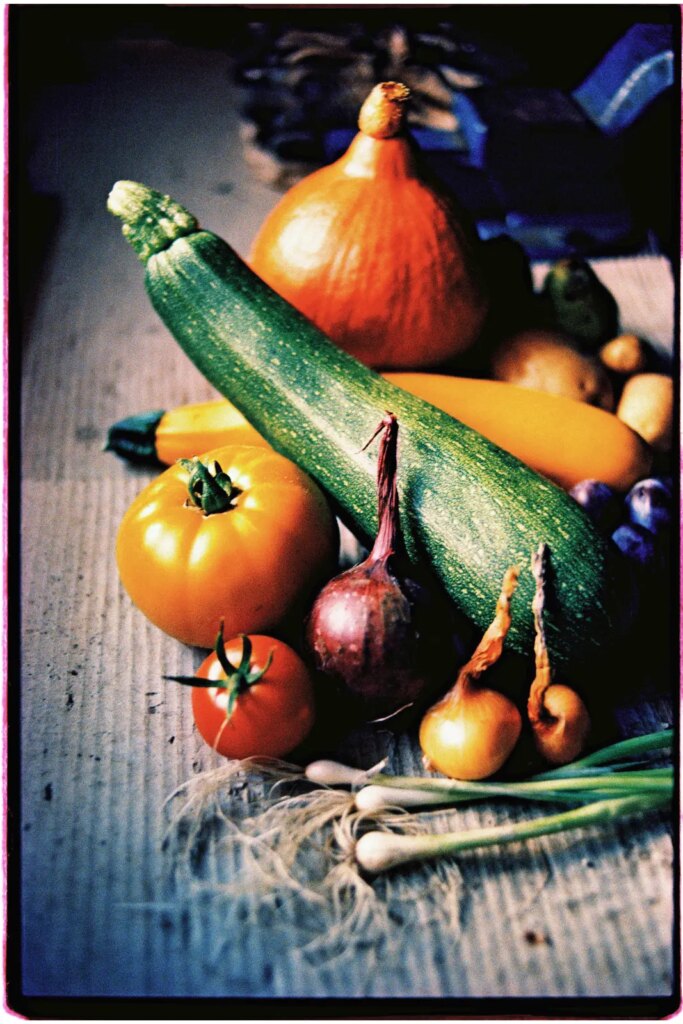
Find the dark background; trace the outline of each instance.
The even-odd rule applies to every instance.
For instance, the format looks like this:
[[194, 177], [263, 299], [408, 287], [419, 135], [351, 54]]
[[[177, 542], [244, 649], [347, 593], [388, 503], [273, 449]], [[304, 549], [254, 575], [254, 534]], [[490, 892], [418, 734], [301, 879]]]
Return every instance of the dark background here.
[[96, 61], [99, 49], [114, 39], [168, 39], [180, 44], [224, 50], [229, 54], [239, 55], [250, 36], [248, 25], [257, 21], [273, 26], [321, 27], [359, 22], [373, 29], [397, 22], [424, 30], [450, 20], [477, 42], [517, 55], [529, 64], [525, 81], [571, 89], [576, 86], [629, 27], [638, 22], [678, 24], [678, 5], [475, 5], [427, 6], [388, 7], [360, 6], [318, 7], [218, 6], [112, 5], [43, 5], [10, 7], [10, 43], [24, 66], [14, 68], [25, 91], [38, 90], [47, 83], [76, 80]]
[[[95, 75], [116, 46], [129, 41], [170, 41], [178, 45], [226, 52], [226, 90], [231, 71], [252, 60], [268, 59], [268, 44], [286, 27], [329, 29], [352, 25], [368, 38], [398, 23], [408, 31], [437, 31], [446, 24], [474, 55], [474, 67], [483, 68], [503, 84], [554, 87], [571, 93], [633, 24], [640, 22], [672, 25], [676, 42], [680, 36], [680, 14], [677, 5], [520, 5], [492, 5], [380, 7], [369, 6], [319, 7], [112, 5], [63, 5], [9, 6], [9, 80], [11, 184], [11, 212], [22, 209], [22, 241], [31, 253], [40, 252], [41, 239], [31, 245], [34, 220], [46, 221], [44, 208], [39, 219], [33, 216], [41, 183], [28, 180], [27, 166], [31, 148], [31, 114], [44, 91], [53, 85], [81, 81]], [[673, 89], [657, 98], [619, 140], [622, 185], [640, 230], [674, 261], [678, 259], [678, 217], [679, 177], [675, 154], [679, 152], [679, 89]]]

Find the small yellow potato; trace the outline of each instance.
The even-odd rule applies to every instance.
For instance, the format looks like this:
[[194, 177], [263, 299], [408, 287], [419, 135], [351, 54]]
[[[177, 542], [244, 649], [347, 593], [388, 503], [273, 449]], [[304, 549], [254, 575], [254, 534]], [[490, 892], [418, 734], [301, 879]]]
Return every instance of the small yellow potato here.
[[597, 359], [579, 353], [564, 336], [555, 332], [539, 329], [528, 329], [506, 339], [493, 354], [491, 363], [492, 377], [522, 387], [562, 396], [590, 404], [610, 411], [614, 411], [614, 393], [606, 370]]
[[624, 386], [617, 410], [617, 416], [656, 450], [664, 452], [671, 450], [673, 436], [674, 406], [674, 390], [672, 376], [655, 373], [642, 373], [630, 377]]
[[647, 365], [648, 359], [647, 348], [643, 341], [634, 334], [622, 334], [609, 341], [600, 349], [599, 354], [600, 361], [610, 370], [621, 375], [629, 375], [643, 372]]

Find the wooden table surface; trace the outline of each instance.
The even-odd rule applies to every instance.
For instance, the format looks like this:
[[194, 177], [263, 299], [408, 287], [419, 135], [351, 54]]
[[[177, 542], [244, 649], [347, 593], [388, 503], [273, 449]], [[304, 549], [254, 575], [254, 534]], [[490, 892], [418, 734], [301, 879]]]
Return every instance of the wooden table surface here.
[[[671, 994], [674, 983], [672, 840], [666, 814], [570, 833], [468, 856], [429, 872], [407, 872], [375, 883], [376, 910], [343, 945], [328, 949], [329, 907], [224, 891], [218, 884], [230, 879], [231, 856], [207, 869], [201, 886], [189, 892], [173, 877], [162, 841], [168, 821], [164, 801], [178, 785], [221, 762], [194, 731], [186, 690], [162, 683], [161, 674], [189, 674], [200, 656], [161, 634], [134, 609], [118, 582], [114, 559], [115, 530], [127, 505], [153, 473], [134, 469], [101, 450], [108, 425], [126, 414], [212, 397], [214, 393], [167, 334], [144, 294], [142, 269], [104, 208], [108, 191], [117, 178], [134, 178], [171, 193], [242, 253], [278, 195], [252, 179], [241, 158], [235, 97], [222, 54], [164, 44], [120, 43], [103, 53], [95, 77], [47, 90], [31, 124], [30, 176], [37, 190], [58, 200], [58, 218], [46, 265], [25, 323], [22, 396], [21, 622], [23, 639], [20, 689], [21, 741], [19, 826], [21, 842], [21, 970], [13, 994], [34, 999], [131, 997], [316, 999], [311, 1016], [324, 1017], [336, 999], [363, 999], [362, 1014], [388, 1012], [365, 999], [417, 999], [410, 1013], [479, 1013], [497, 998], [512, 1014], [542, 996], [581, 1014], [581, 1005], [646, 1007]], [[656, 258], [602, 261], [597, 269], [618, 295], [625, 323], [668, 347], [673, 333], [673, 283], [667, 262]], [[420, 771], [418, 754], [410, 738], [370, 731], [356, 735], [345, 753], [366, 767], [387, 756], [393, 771]], [[624, 733], [646, 732], [672, 722], [667, 679], [645, 699], [631, 695], [619, 712]], [[462, 812], [466, 825], [517, 819], [526, 812], [501, 803]], [[234, 1016], [231, 1004], [221, 1003], [221, 1015]], [[309, 944], [301, 943], [302, 921], [304, 914]]]

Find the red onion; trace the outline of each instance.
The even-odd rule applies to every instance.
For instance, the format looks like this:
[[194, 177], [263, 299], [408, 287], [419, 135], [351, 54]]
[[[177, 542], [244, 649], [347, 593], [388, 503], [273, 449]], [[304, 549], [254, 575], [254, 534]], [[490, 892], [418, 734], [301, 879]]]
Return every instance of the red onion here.
[[377, 472], [379, 527], [374, 545], [367, 559], [336, 577], [325, 586], [314, 603], [307, 625], [307, 640], [317, 668], [348, 696], [359, 703], [366, 718], [375, 719], [390, 717], [426, 694], [433, 696], [437, 686], [445, 687], [457, 664], [457, 649], [452, 608], [435, 587], [428, 587], [414, 577], [402, 542], [396, 476], [398, 423], [394, 413], [387, 413], [369, 443], [381, 432]]

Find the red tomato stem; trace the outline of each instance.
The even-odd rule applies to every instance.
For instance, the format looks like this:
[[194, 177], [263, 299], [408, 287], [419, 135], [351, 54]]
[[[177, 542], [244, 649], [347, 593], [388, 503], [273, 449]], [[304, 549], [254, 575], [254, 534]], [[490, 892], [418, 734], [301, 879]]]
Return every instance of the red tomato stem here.
[[270, 652], [263, 667], [251, 670], [252, 644], [247, 634], [239, 634], [242, 641], [242, 655], [238, 666], [233, 665], [227, 657], [223, 632], [223, 623], [221, 623], [214, 647], [214, 653], [225, 675], [224, 679], [209, 679], [197, 676], [163, 676], [163, 680], [176, 682], [186, 685], [208, 688], [222, 688], [229, 692], [226, 710], [226, 720], [230, 717], [239, 697], [266, 674], [272, 664], [274, 653], [274, 647]]

